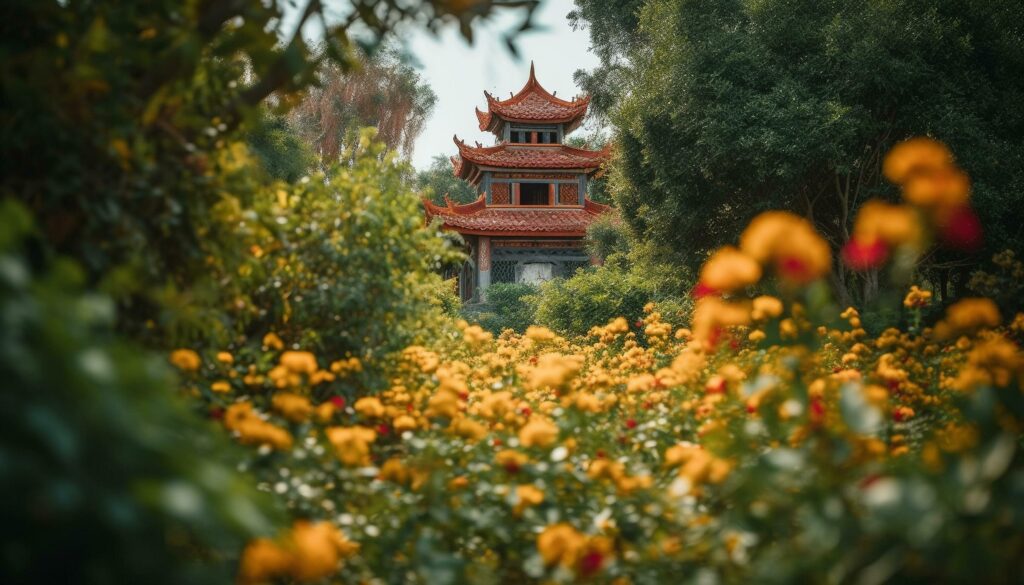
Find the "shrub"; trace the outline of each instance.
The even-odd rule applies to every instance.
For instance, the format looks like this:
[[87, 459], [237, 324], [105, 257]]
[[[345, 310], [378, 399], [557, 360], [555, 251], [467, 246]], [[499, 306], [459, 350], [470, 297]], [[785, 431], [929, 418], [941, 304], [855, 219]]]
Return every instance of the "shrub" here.
[[174, 391], [174, 377], [165, 362], [118, 339], [113, 333], [114, 303], [105, 295], [82, 292], [83, 271], [71, 261], [30, 262], [38, 249], [21, 238], [33, 228], [24, 209], [8, 201], [0, 201], [0, 374], [5, 384], [0, 396], [0, 425], [5, 431], [0, 447], [0, 494], [3, 498], [0, 538], [0, 581], [11, 584], [46, 583], [108, 584], [113, 583], [227, 583], [232, 577], [238, 552], [246, 539], [272, 530], [276, 520], [268, 497], [257, 493], [253, 482], [234, 471], [239, 452], [206, 419], [188, 411]]
[[518, 333], [524, 332], [527, 327], [534, 323], [536, 298], [534, 296], [539, 290], [537, 286], [524, 283], [495, 283], [487, 288], [487, 306], [489, 310], [477, 315], [476, 320], [484, 328], [496, 334], [500, 334], [505, 329], [510, 329]]
[[536, 322], [567, 335], [585, 335], [592, 326], [604, 323], [618, 316], [624, 316], [631, 324], [642, 319], [644, 305], [652, 300], [650, 287], [633, 273], [610, 267], [602, 267], [579, 271], [570, 279], [556, 279], [542, 284], [537, 297]]

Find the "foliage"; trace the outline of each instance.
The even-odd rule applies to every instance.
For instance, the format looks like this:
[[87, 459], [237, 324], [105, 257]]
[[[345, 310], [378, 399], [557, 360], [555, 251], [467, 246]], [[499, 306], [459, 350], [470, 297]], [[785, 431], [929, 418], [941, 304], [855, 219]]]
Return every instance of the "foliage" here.
[[[178, 341], [229, 349], [242, 338], [254, 343], [271, 331], [288, 341], [337, 357], [355, 356], [375, 364], [375, 359], [414, 343], [424, 342], [443, 326], [444, 314], [457, 312], [458, 302], [438, 274], [439, 267], [464, 257], [436, 228], [424, 227], [418, 198], [405, 180], [409, 166], [374, 138], [375, 129], [367, 128], [359, 142], [342, 154], [351, 164], [303, 179], [295, 185], [250, 186], [254, 197], [248, 210], [236, 199], [227, 195], [212, 211], [209, 228], [233, 254], [209, 258], [206, 269], [221, 286], [214, 294], [228, 304], [219, 333], [201, 309], [205, 302], [170, 313], [188, 318], [161, 323]], [[232, 156], [231, 173], [248, 173], [252, 163], [243, 148]], [[373, 387], [386, 382], [372, 377], [369, 369], [359, 383]]]
[[534, 304], [536, 300], [535, 296], [539, 290], [537, 286], [526, 283], [493, 283], [487, 289], [487, 299], [485, 311], [476, 315], [475, 320], [485, 329], [495, 334], [499, 334], [506, 329], [510, 329], [518, 333], [523, 333], [529, 325], [534, 324], [536, 308]]
[[[148, 327], [157, 317], [178, 309], [218, 324], [231, 300], [219, 295], [223, 283], [209, 277], [207, 258], [228, 259], [236, 255], [234, 240], [219, 237], [208, 221], [227, 195], [246, 211], [265, 184], [257, 167], [236, 173], [235, 154], [254, 122], [265, 99], [273, 94], [282, 111], [294, 102], [297, 93], [313, 84], [321, 64], [331, 59], [344, 70], [352, 68], [360, 51], [349, 34], [358, 29], [361, 44], [375, 47], [395, 27], [409, 21], [433, 30], [445, 23], [457, 23], [465, 37], [471, 37], [470, 23], [504, 7], [522, 6], [527, 29], [534, 2], [352, 1], [340, 19], [322, 2], [307, 2], [304, 9], [283, 19], [284, 2], [203, 2], [183, 7], [180, 1], [164, 0], [126, 5], [115, 2], [43, 2], [16, 0], [6, 4], [0, 73], [6, 81], [0, 91], [5, 106], [0, 118], [0, 194], [23, 201], [38, 221], [48, 246], [81, 262], [91, 282], [115, 293], [120, 311], [119, 327], [152, 343], [167, 343], [161, 332]], [[322, 45], [314, 50], [300, 32], [320, 24]]]
[[261, 109], [260, 118], [246, 136], [246, 144], [272, 179], [293, 183], [310, 173], [316, 160], [308, 145], [301, 141], [283, 117]]
[[993, 256], [990, 267], [972, 272], [968, 286], [974, 294], [991, 298], [996, 301], [1004, 313], [1011, 314], [1024, 310], [1024, 265], [1014, 252], [1010, 250], [1005, 250]]
[[478, 195], [471, 185], [455, 176], [451, 161], [446, 155], [434, 155], [429, 168], [418, 172], [416, 178], [416, 188], [421, 191], [423, 196], [428, 198], [433, 202], [440, 205], [445, 205], [445, 196], [456, 203], [468, 203], [476, 200]]
[[[832, 255], [828, 244], [805, 218], [775, 210], [754, 217], [734, 245], [714, 251], [700, 268], [689, 328], [675, 329], [655, 303], [644, 304], [634, 325], [620, 315], [567, 340], [545, 326], [495, 335], [462, 321], [428, 346], [414, 345], [385, 360], [389, 388], [353, 401], [344, 385], [369, 365], [362, 360], [287, 349], [275, 334], [235, 355], [222, 353], [186, 360], [171, 356], [200, 391], [200, 408], [222, 411], [224, 425], [240, 442], [256, 447], [243, 462], [301, 518], [279, 540], [254, 540], [241, 556], [242, 584], [301, 575], [421, 583], [566, 582], [722, 582], [885, 581], [1013, 582], [1024, 567], [1018, 552], [1024, 544], [1024, 453], [1020, 449], [1024, 415], [1024, 313], [1004, 325], [997, 305], [988, 298], [965, 299], [948, 307], [942, 320], [925, 328], [921, 314], [932, 302], [932, 292], [915, 286], [901, 291], [904, 328], [869, 334], [856, 308], [840, 309], [826, 286]], [[959, 209], [966, 194], [930, 180], [955, 170], [944, 146], [930, 141], [902, 142], [884, 161], [886, 176], [901, 186], [906, 204], [865, 203], [843, 257], [856, 270], [881, 269], [908, 275], [952, 203]], [[598, 320], [602, 304], [630, 307], [646, 274], [625, 269], [632, 250], [613, 265], [542, 285], [538, 318], [570, 316], [577, 330], [588, 312]], [[998, 260], [1012, 271], [1018, 268], [1009, 257]]]
[[289, 115], [290, 121], [318, 156], [322, 167], [327, 168], [339, 160], [339, 156], [348, 148], [348, 140], [357, 138], [357, 130], [364, 127], [375, 127], [378, 132], [377, 136], [391, 149], [411, 157], [414, 144], [435, 106], [437, 98], [432, 89], [422, 81], [418, 73], [393, 50], [381, 50], [369, 57], [357, 58], [353, 68], [345, 67], [329, 62], [323, 64], [318, 72], [318, 84], [309, 89]]
[[62, 259], [47, 261], [32, 253], [32, 220], [21, 206], [4, 199], [0, 207], [0, 374], [6, 382], [0, 397], [0, 420], [5, 436], [0, 448], [4, 530], [0, 531], [0, 579], [5, 583], [224, 583], [230, 580], [243, 541], [271, 529], [277, 520], [268, 497], [257, 493], [251, 480], [236, 473], [233, 462], [240, 456], [225, 438], [210, 432], [210, 423], [192, 415], [174, 393], [174, 377], [166, 364], [115, 338], [112, 331], [114, 304], [107, 296], [82, 290], [83, 273], [75, 263]]
[[[1020, 434], [1024, 405], [1020, 385], [1024, 361], [1016, 342], [1024, 332], [1024, 315], [999, 330], [984, 303], [952, 308], [945, 326], [960, 326], [951, 336], [938, 328], [868, 337], [853, 309], [828, 317], [834, 306], [806, 304], [816, 295], [813, 287], [758, 300], [745, 326], [731, 327], [710, 347], [695, 329], [672, 332], [653, 305], [645, 310], [644, 346], [622, 317], [591, 330], [589, 338], [570, 341], [540, 327], [495, 338], [477, 326], [462, 324], [462, 333], [431, 348], [410, 346], [393, 365], [391, 389], [351, 404], [324, 396], [315, 385], [327, 370], [345, 372], [310, 354], [269, 349], [222, 368], [261, 376], [254, 386], [232, 385], [221, 394], [203, 394], [227, 409], [223, 421], [243, 442], [260, 443], [256, 430], [270, 426], [305, 442], [252, 451], [247, 461], [299, 516], [338, 523], [347, 551], [356, 542], [360, 551], [333, 565], [340, 580], [427, 583], [566, 582], [779, 582], [874, 579], [899, 582], [977, 580], [1009, 584], [1023, 567], [1018, 553], [1024, 528]], [[252, 544], [242, 558], [255, 567], [271, 553]], [[921, 308], [920, 297], [908, 296], [909, 314]]]
[[[642, 239], [661, 242], [680, 252], [674, 257], [693, 266], [711, 250], [732, 239], [750, 217], [767, 208], [789, 209], [811, 219], [837, 252], [848, 240], [859, 204], [873, 196], [894, 196], [880, 176], [881, 152], [911, 134], [929, 134], [948, 141], [958, 154], [958, 163], [973, 174], [976, 207], [987, 229], [988, 251], [1020, 247], [1018, 231], [1004, 209], [1019, 207], [1022, 182], [1020, 155], [1024, 118], [1004, 108], [1024, 94], [1024, 54], [1015, 23], [1019, 6], [1014, 2], [991, 2], [983, 5], [909, 0], [894, 3], [790, 2], [706, 2], [695, 0], [649, 0], [643, 4], [580, 0], [576, 14], [591, 25], [591, 36], [604, 67], [593, 73], [597, 82], [612, 74], [616, 82], [607, 84], [618, 154], [611, 183], [624, 218]], [[844, 302], [869, 302], [878, 292], [876, 275], [851, 271], [837, 261], [832, 279]], [[946, 246], [927, 260], [947, 275], [965, 271], [973, 251]]]
[[[643, 307], [656, 296], [653, 283], [640, 272], [629, 270], [617, 265], [609, 265], [580, 271], [568, 279], [555, 279], [542, 284], [536, 299], [536, 322], [565, 335], [585, 335], [592, 326], [621, 316], [642, 329]], [[679, 317], [677, 305], [673, 305], [675, 317]]]
[[[609, 142], [608, 134], [603, 127], [599, 126], [586, 133], [575, 135], [566, 139], [565, 143], [571, 146], [591, 150], [603, 150]], [[615, 205], [609, 189], [608, 180], [606, 173], [602, 172], [588, 178], [587, 185], [587, 197], [593, 201], [608, 205]]]
[[616, 213], [605, 213], [593, 221], [588, 227], [585, 242], [588, 253], [593, 257], [600, 259], [603, 263], [616, 254], [627, 254], [629, 250], [629, 240], [628, 229]]

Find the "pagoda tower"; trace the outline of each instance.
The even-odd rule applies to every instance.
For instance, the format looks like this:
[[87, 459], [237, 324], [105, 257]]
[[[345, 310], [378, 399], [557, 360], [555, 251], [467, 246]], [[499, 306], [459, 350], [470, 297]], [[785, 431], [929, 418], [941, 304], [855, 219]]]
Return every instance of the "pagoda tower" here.
[[566, 146], [562, 139], [582, 123], [589, 105], [589, 96], [563, 100], [544, 89], [538, 82], [532, 62], [529, 79], [519, 92], [504, 100], [499, 100], [485, 91], [487, 111], [476, 111], [480, 129], [496, 135], [495, 146], [469, 145], [455, 137], [458, 155], [452, 157], [455, 175], [476, 187], [480, 197], [472, 203], [457, 205], [446, 198], [447, 206], [440, 206], [424, 200], [426, 219], [440, 218], [444, 228], [461, 233], [468, 247], [469, 259], [458, 274], [459, 293], [464, 301], [482, 300], [490, 283], [538, 283], [551, 278], [568, 276], [592, 262], [582, 247], [587, 227], [609, 208], [587, 198], [588, 181], [601, 173], [609, 149], [595, 151]]

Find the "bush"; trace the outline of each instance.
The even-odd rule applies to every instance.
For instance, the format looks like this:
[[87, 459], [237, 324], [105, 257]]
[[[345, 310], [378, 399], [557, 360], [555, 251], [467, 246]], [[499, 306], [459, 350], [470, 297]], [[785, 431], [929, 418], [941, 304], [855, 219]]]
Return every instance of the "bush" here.
[[570, 279], [555, 279], [542, 284], [537, 299], [536, 322], [566, 335], [585, 335], [592, 326], [601, 324], [619, 316], [625, 317], [632, 324], [642, 319], [644, 305], [652, 300], [652, 290], [646, 282], [632, 273], [611, 267], [602, 267], [579, 271]]
[[3, 500], [0, 536], [0, 581], [8, 584], [49, 583], [111, 584], [116, 583], [225, 583], [231, 580], [239, 550], [246, 539], [272, 530], [277, 518], [268, 512], [270, 499], [257, 493], [252, 479], [242, 477], [233, 469], [240, 452], [206, 420], [189, 412], [174, 391], [174, 378], [165, 361], [146, 354], [113, 335], [114, 304], [107, 296], [82, 292], [83, 271], [71, 261], [29, 262], [39, 247], [25, 245], [22, 237], [32, 229], [26, 210], [8, 201], [0, 201], [0, 376], [5, 382], [0, 398], [0, 425], [5, 431], [0, 448], [0, 496]]
[[504, 329], [510, 329], [518, 333], [524, 332], [527, 327], [534, 323], [536, 308], [536, 300], [534, 296], [539, 290], [537, 286], [523, 283], [496, 283], [489, 286], [487, 290], [487, 310], [476, 315], [475, 320], [484, 328], [496, 334], [500, 334]]

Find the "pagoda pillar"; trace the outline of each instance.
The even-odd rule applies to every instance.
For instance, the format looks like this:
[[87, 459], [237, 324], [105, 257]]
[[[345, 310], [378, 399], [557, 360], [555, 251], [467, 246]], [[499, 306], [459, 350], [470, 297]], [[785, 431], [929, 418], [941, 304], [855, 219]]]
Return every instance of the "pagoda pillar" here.
[[486, 290], [490, 284], [491, 280], [491, 240], [489, 236], [480, 236], [478, 246], [478, 283], [479, 297], [481, 301], [486, 301]]

